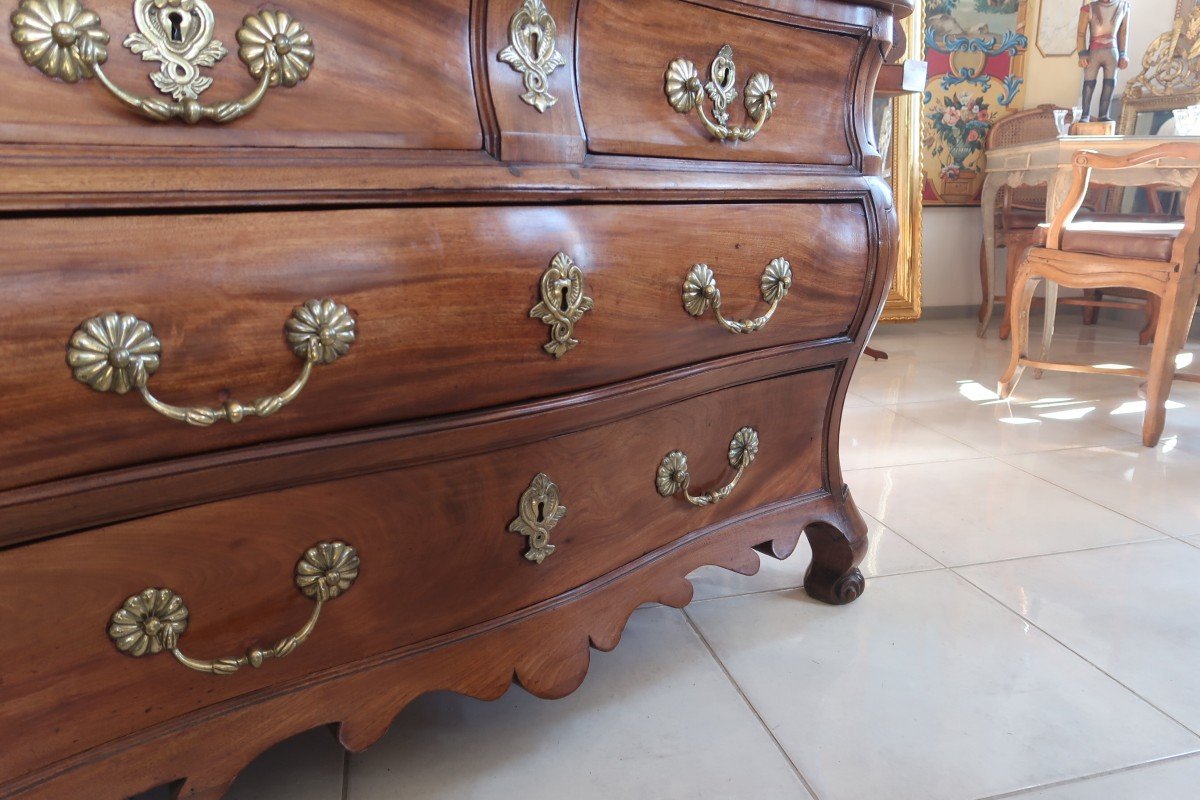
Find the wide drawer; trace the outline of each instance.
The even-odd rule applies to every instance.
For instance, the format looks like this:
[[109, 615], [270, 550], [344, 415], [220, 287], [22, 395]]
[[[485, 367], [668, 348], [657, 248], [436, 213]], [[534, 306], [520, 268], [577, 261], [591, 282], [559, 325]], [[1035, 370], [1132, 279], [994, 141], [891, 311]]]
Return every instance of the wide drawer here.
[[[206, 119], [195, 125], [150, 120], [105, 91], [98, 78], [72, 83], [48, 78], [23, 60], [23, 51], [5, 36], [0, 48], [0, 139], [5, 141], [79, 144], [307, 147], [367, 147], [474, 150], [482, 148], [482, 132], [474, 90], [469, 38], [469, 4], [463, 0], [424, 0], [418, 4], [376, 0], [347, 3], [336, 0], [283, 0], [269, 5], [272, 21], [258, 26], [263, 32], [277, 29], [280, 11], [305, 28], [307, 37], [288, 22], [280, 30], [294, 34], [287, 79], [267, 90], [259, 105], [245, 115], [219, 127]], [[268, 14], [261, 4], [243, 0], [208, 0], [190, 9], [148, 0], [82, 0], [109, 36], [103, 74], [122, 90], [166, 103], [195, 101], [208, 106], [250, 95], [260, 81], [241, 58], [261, 54], [252, 29], [245, 41], [237, 35], [246, 15]], [[69, 16], [81, 33], [92, 25], [74, 0], [25, 0], [23, 22], [14, 26], [37, 63], [45, 63], [48, 31], [40, 18]], [[211, 64], [215, 46], [191, 39], [207, 35], [202, 8], [211, 8], [211, 36], [226, 54]], [[155, 26], [166, 35], [187, 38], [172, 48], [154, 45]], [[72, 62], [69, 48], [52, 65]], [[297, 159], [294, 169], [304, 170], [304, 160]], [[10, 0], [8, 11], [16, 9], [19, 0]], [[134, 48], [122, 45], [129, 33]], [[307, 77], [288, 87], [292, 82], [307, 70]], [[251, 168], [245, 180], [257, 180]]]
[[[844, 335], [861, 305], [874, 252], [860, 202], [341, 211], [234, 215], [73, 219], [67, 227], [60, 220], [0, 220], [0, 238], [7, 242], [0, 278], [9, 301], [0, 306], [0, 395], [5, 397], [5, 420], [0, 428], [0, 489], [236, 446], [500, 405], [600, 385], [733, 353]], [[97, 391], [75, 378], [67, 362], [69, 341], [84, 352], [71, 357], [82, 364], [78, 378], [95, 377], [97, 340], [107, 338], [144, 345], [146, 336], [96, 334], [82, 344], [72, 335], [84, 321], [112, 313], [137, 316], [158, 339], [157, 371], [148, 376], [145, 387], [164, 403], [218, 408], [230, 398], [245, 406], [288, 387], [300, 374], [305, 349], [284, 337], [292, 308], [310, 299], [334, 298], [356, 321], [355, 340], [336, 362], [315, 365], [310, 380], [288, 405], [267, 417], [195, 427], [155, 413], [134, 390], [121, 394]], [[705, 262], [719, 291], [726, 316], [757, 317], [770, 308], [763, 298], [763, 274], [779, 288], [780, 264], [772, 260], [787, 259], [793, 275], [774, 315], [758, 332], [736, 336], [718, 322], [693, 279], [692, 316], [683, 303], [684, 286], [694, 264]], [[582, 271], [582, 294], [564, 300], [559, 280], [572, 274], [560, 252]], [[134, 382], [128, 354], [109, 342], [103, 355]], [[579, 319], [570, 327], [542, 302]]]
[[[694, 531], [720, 524], [767, 505], [822, 490], [823, 428], [834, 391], [836, 369], [826, 368], [743, 384], [665, 406], [612, 424], [483, 455], [214, 503], [0, 552], [0, 618], [9, 622], [0, 643], [0, 783], [32, 764], [44, 764], [99, 743], [235, 696], [467, 628], [580, 587]], [[329, 600], [309, 638], [287, 655], [222, 677], [189, 669], [164, 652], [133, 657], [119, 652], [110, 639], [110, 619], [128, 598], [148, 589], [167, 589], [179, 596], [190, 614], [177, 646], [195, 659], [240, 656], [252, 647], [268, 647], [302, 628], [315, 604], [292, 583], [296, 563], [309, 547], [336, 539], [358, 551], [357, 580], [342, 594]], [[664, 497], [659, 466], [672, 450], [686, 455], [693, 496], [728, 485], [735, 475], [730, 443], [742, 428], [753, 429], [758, 449], [733, 490], [717, 505], [694, 507], [680, 494]], [[555, 549], [541, 564], [528, 558], [532, 541], [513, 528], [524, 499], [528, 520], [557, 518], [548, 535]], [[557, 486], [557, 500], [535, 492], [523, 498], [540, 474]], [[348, 578], [350, 561], [306, 571], [309, 578], [331, 568]], [[124, 615], [121, 636], [146, 618]], [[125, 646], [142, 651], [136, 631]], [[666, 479], [683, 469], [677, 456]]]
[[[578, 72], [580, 103], [591, 152], [696, 159], [777, 162], [838, 166], [854, 164], [851, 105], [859, 75], [864, 39], [860, 35], [768, 21], [680, 0], [581, 0], [579, 11], [579, 51]], [[725, 44], [731, 47], [732, 66], [725, 81], [727, 128], [754, 129], [757, 117], [751, 117], [745, 102], [758, 102], [767, 88], [775, 92], [775, 108], [752, 139], [731, 136], [723, 140], [705, 128], [702, 113], [715, 125], [720, 125], [711, 94], [704, 94], [696, 108], [680, 114], [667, 96], [670, 87], [678, 104], [688, 91], [680, 86], [668, 87], [664, 80], [695, 75], [698, 88], [715, 79], [713, 64]], [[678, 58], [690, 62], [694, 70], [679, 74], [675, 68]], [[757, 79], [758, 74], [769, 76], [769, 86]]]

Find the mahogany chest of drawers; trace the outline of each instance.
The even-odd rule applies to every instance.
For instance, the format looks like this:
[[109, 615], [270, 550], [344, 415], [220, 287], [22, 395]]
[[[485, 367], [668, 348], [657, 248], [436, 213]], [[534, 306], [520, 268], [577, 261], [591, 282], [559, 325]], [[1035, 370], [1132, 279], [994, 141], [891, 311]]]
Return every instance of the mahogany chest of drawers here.
[[614, 648], [628, 616], [641, 602], [688, 603], [688, 572], [707, 563], [751, 573], [759, 551], [783, 559], [808, 535], [814, 553], [805, 588], [826, 603], [847, 603], [861, 594], [865, 529], [840, 474], [837, 433], [850, 372], [878, 316], [896, 252], [894, 210], [869, 127], [873, 85], [904, 0], [285, 0], [10, 0], [10, 42], [0, 56], [0, 560], [0, 798], [121, 798], [170, 782], [180, 797], [219, 799], [244, 765], [280, 739], [328, 724], [348, 749], [367, 748], [415, 696], [441, 688], [494, 699], [514, 681], [542, 698], [566, 695], [584, 679], [590, 648]]

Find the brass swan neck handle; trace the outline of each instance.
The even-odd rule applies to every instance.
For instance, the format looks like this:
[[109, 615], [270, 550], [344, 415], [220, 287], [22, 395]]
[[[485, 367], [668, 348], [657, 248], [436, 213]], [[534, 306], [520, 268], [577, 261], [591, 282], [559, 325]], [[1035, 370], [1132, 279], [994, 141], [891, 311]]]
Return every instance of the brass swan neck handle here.
[[207, 427], [222, 419], [236, 424], [248, 416], [268, 417], [296, 398], [307, 383], [315, 365], [333, 363], [347, 352], [356, 337], [356, 320], [347, 308], [331, 299], [309, 301], [295, 308], [285, 327], [287, 342], [296, 356], [305, 362], [299, 376], [284, 392], [259, 398], [247, 406], [231, 398], [218, 408], [176, 406], [159, 400], [148, 389], [149, 378], [160, 366], [161, 345], [150, 324], [130, 314], [110, 313], [85, 320], [71, 337], [66, 360], [76, 379], [97, 391], [121, 394], [136, 389], [148, 405], [163, 416], [196, 426]]
[[[695, 109], [711, 136], [720, 141], [747, 141], [756, 137], [777, 108], [778, 94], [769, 75], [765, 73], [754, 73], [746, 84], [743, 94], [745, 108], [754, 125], [748, 128], [730, 125], [729, 106], [737, 96], [736, 79], [736, 67], [731, 46], [725, 43], [710, 66], [710, 81], [702, 84], [696, 66], [690, 59], [677, 58], [668, 65], [664, 78], [664, 89], [669, 103], [676, 112], [686, 115]], [[712, 119], [706, 112], [703, 104], [706, 93], [713, 103]]]
[[12, 16], [12, 40], [21, 50], [25, 62], [51, 78], [70, 83], [94, 77], [120, 101], [152, 120], [165, 121], [178, 118], [191, 125], [206, 119], [222, 124], [236, 120], [259, 106], [271, 86], [293, 87], [309, 75], [315, 55], [312, 38], [303, 25], [283, 11], [265, 10], [245, 16], [237, 33], [239, 57], [259, 84], [243, 98], [206, 105], [198, 98], [214, 81], [200, 70], [212, 67], [228, 53], [224, 45], [214, 38], [214, 15], [205, 0], [134, 0], [133, 11], [138, 31], [126, 37], [123, 45], [146, 61], [160, 62], [160, 68], [149, 76], [158, 89], [173, 99], [144, 96], [125, 90], [112, 81], [101, 66], [107, 61], [110, 36], [102, 26], [99, 15], [83, 6], [80, 0], [22, 0]]
[[316, 602], [310, 616], [298, 632], [281, 639], [269, 648], [252, 648], [242, 656], [211, 659], [197, 659], [184, 654], [177, 644], [187, 627], [189, 612], [181, 596], [168, 588], [148, 588], [128, 598], [110, 619], [108, 633], [118, 650], [135, 658], [169, 651], [185, 668], [216, 675], [229, 675], [248, 665], [258, 669], [267, 659], [287, 657], [311, 636], [325, 603], [348, 591], [358, 576], [360, 560], [355, 548], [339, 541], [321, 543], [306, 551], [295, 567], [295, 583], [302, 593]]
[[686, 454], [678, 450], [668, 453], [660, 463], [656, 476], [656, 488], [661, 496], [668, 497], [681, 493], [690, 504], [701, 507], [717, 504], [729, 497], [739, 483], [746, 469], [756, 458], [759, 447], [759, 434], [753, 427], [743, 427], [734, 436], [729, 445], [728, 456], [729, 465], [737, 470], [732, 480], [723, 487], [694, 496], [689, 492], [690, 476]]
[[719, 325], [730, 333], [751, 333], [762, 329], [773, 317], [781, 302], [791, 289], [793, 278], [789, 262], [783, 258], [775, 258], [764, 270], [760, 283], [762, 298], [771, 305], [766, 312], [758, 317], [741, 320], [731, 320], [725, 317], [722, 311], [722, 298], [713, 272], [707, 264], [695, 264], [685, 280], [682, 291], [683, 304], [688, 313], [697, 317], [702, 316], [711, 307]]

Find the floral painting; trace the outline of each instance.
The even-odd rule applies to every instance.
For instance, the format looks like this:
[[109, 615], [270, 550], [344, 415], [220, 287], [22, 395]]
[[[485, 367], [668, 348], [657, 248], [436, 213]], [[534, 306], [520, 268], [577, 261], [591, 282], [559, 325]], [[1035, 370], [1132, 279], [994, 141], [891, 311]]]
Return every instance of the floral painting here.
[[1024, 32], [1025, 0], [925, 0], [925, 57], [929, 65], [929, 77], [923, 97], [922, 132], [923, 201], [925, 205], [978, 205], [984, 174], [986, 137], [994, 122], [1021, 107], [1024, 57], [1029, 42]]

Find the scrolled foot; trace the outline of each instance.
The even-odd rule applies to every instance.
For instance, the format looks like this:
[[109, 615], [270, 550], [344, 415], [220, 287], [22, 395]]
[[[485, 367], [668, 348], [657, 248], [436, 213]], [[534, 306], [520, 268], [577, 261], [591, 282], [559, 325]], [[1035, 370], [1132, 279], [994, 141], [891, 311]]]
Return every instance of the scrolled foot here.
[[866, 590], [865, 579], [862, 573], [857, 567], [835, 582], [833, 589], [836, 599], [836, 604], [847, 604], [854, 601]]
[[833, 518], [810, 525], [805, 531], [813, 552], [813, 559], [805, 576], [804, 587], [811, 598], [833, 605], [845, 605], [857, 599], [865, 591], [865, 578], [857, 566], [864, 556], [867, 548], [866, 526], [849, 496], [848, 492], [844, 492], [842, 505]]
[[811, 569], [805, 580], [805, 589], [809, 596], [817, 600], [833, 605], [845, 605], [852, 602], [862, 595], [866, 587], [865, 578], [860, 570], [856, 567], [830, 582], [821, 571]]

